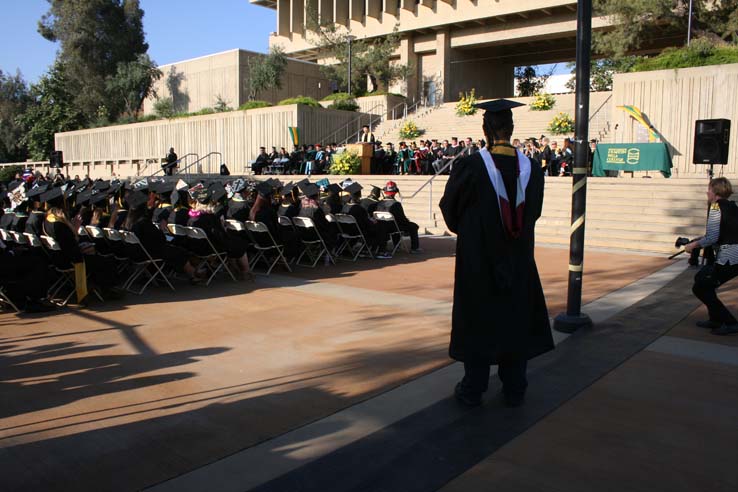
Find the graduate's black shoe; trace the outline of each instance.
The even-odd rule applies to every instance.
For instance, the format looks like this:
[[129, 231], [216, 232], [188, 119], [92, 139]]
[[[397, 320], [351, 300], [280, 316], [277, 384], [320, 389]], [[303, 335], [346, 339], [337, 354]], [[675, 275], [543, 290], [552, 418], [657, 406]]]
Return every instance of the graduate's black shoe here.
[[510, 395], [503, 393], [505, 392], [500, 391], [499, 396], [501, 402], [504, 406], [512, 408], [516, 408], [521, 406], [525, 403], [525, 399], [524, 394], [520, 395]]
[[49, 312], [57, 310], [59, 307], [46, 300], [28, 300], [25, 305], [24, 312], [29, 313], [38, 313]]
[[725, 335], [738, 334], [738, 324], [722, 324], [721, 326], [712, 330], [712, 334], [719, 335]]
[[696, 322], [696, 326], [700, 327], [701, 328], [712, 329], [716, 329], [720, 327], [720, 323], [714, 322], [710, 320], [702, 320]]
[[465, 390], [461, 382], [456, 385], [454, 392], [454, 397], [461, 403], [467, 406], [473, 407], [481, 405], [482, 402], [481, 393], [471, 393]]

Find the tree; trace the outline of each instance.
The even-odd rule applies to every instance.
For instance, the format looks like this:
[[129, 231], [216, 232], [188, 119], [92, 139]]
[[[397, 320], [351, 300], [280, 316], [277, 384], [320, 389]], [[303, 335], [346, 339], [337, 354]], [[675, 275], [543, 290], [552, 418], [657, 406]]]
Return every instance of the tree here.
[[341, 87], [348, 87], [348, 48], [350, 35], [352, 40], [351, 70], [352, 90], [357, 95], [365, 90], [367, 77], [377, 81], [379, 90], [386, 91], [392, 83], [406, 78], [411, 70], [411, 66], [398, 63], [393, 57], [400, 44], [401, 39], [397, 24], [390, 34], [369, 39], [354, 39], [350, 30], [332, 22], [320, 22], [316, 11], [306, 11], [309, 40], [319, 51], [322, 57], [332, 62], [321, 66], [321, 70], [326, 77], [334, 81]]
[[268, 54], [248, 58], [249, 75], [248, 84], [248, 99], [251, 101], [256, 100], [257, 95], [262, 91], [274, 89], [281, 89], [282, 85], [282, 77], [287, 66], [287, 58], [282, 48], [278, 46], [273, 46]]
[[57, 63], [40, 79], [38, 83], [32, 86], [30, 91], [31, 101], [26, 110], [17, 120], [26, 132], [21, 142], [27, 146], [30, 157], [36, 160], [47, 160], [54, 147], [54, 134], [58, 132], [75, 130], [83, 127], [86, 121], [85, 115], [75, 104], [75, 95], [70, 92], [65, 70], [63, 64]]
[[116, 95], [108, 91], [109, 79], [130, 71], [132, 67], [126, 65], [137, 61], [148, 49], [143, 30], [143, 13], [138, 0], [47, 0], [51, 6], [39, 23], [39, 31], [47, 40], [60, 42], [60, 49], [56, 61], [64, 67], [65, 82], [69, 87], [69, 92], [74, 95], [74, 104], [90, 122], [101, 116], [109, 120], [115, 120], [124, 109]]
[[136, 117], [140, 111], [145, 99], [150, 96], [157, 97], [154, 88], [154, 82], [162, 77], [162, 73], [147, 54], [139, 55], [137, 60], [130, 62], [118, 63], [115, 75], [107, 78], [106, 87], [111, 97], [111, 102], [120, 104], [120, 110], [117, 105], [113, 108], [116, 113], [126, 115], [132, 118]]
[[[595, 14], [609, 17], [612, 23], [611, 29], [595, 33], [593, 44], [595, 51], [604, 55], [617, 58], [646, 46], [658, 38], [674, 38], [686, 40], [689, 15], [689, 0], [595, 0], [594, 4]], [[738, 0], [693, 0], [692, 37], [706, 37], [715, 43], [738, 42]]]
[[31, 100], [28, 86], [19, 71], [14, 75], [6, 74], [0, 69], [0, 162], [17, 162], [25, 160], [28, 154], [26, 146], [21, 141], [23, 134], [23, 128], [18, 119], [26, 110]]
[[514, 75], [517, 81], [516, 86], [518, 96], [523, 97], [533, 96], [541, 91], [545, 85], [549, 75], [538, 75], [534, 66], [525, 66], [523, 67], [516, 67], [514, 71]]
[[[616, 73], [628, 72], [637, 61], [637, 57], [630, 56], [626, 56], [618, 59], [607, 58], [595, 60], [591, 60], [590, 75], [590, 91], [594, 92], [605, 91], [611, 91], [613, 84], [613, 75]], [[566, 66], [571, 69], [572, 77], [567, 81], [566, 86], [570, 90], [574, 91], [576, 87], [576, 79], [574, 75], [576, 71], [576, 66], [574, 62], [570, 62]]]

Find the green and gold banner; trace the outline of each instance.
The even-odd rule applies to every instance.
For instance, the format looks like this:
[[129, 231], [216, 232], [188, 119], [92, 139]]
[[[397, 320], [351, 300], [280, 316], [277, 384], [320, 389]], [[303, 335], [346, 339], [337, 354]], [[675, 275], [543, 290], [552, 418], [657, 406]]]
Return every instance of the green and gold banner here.
[[300, 133], [298, 128], [296, 127], [288, 127], [288, 130], [294, 146], [296, 146], [300, 144]]
[[666, 177], [671, 177], [672, 160], [665, 143], [628, 143], [626, 144], [601, 144], [597, 145], [593, 161], [593, 176], [605, 176], [605, 170], [640, 171], [659, 171]]

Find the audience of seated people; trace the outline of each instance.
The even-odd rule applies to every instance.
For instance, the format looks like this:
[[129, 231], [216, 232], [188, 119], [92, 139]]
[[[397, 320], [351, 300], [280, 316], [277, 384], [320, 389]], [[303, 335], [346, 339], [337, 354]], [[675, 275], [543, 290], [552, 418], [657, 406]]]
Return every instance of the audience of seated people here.
[[[244, 280], [253, 279], [249, 258], [257, 254], [254, 236], [243, 228], [232, 228], [230, 221], [263, 223], [276, 243], [282, 245], [287, 262], [295, 263], [305, 247], [291, 221], [295, 217], [310, 217], [331, 252], [347, 244], [334, 215], [346, 214], [354, 218], [366, 240], [368, 248], [376, 258], [391, 258], [392, 242], [400, 240], [396, 227], [410, 237], [412, 254], [420, 252], [417, 225], [408, 220], [399, 201], [397, 185], [390, 180], [383, 189], [373, 187], [368, 197], [362, 198], [360, 184], [347, 179], [340, 185], [321, 180], [321, 188], [307, 179], [285, 185], [274, 179], [258, 182], [239, 178], [223, 184], [222, 178], [194, 183], [173, 179], [143, 179], [135, 182], [53, 179], [31, 174], [0, 186], [0, 274], [0, 297], [12, 300], [19, 309], [30, 312], [58, 309], [56, 302], [66, 296], [50, 298], [53, 284], [72, 271], [72, 284], [66, 291], [72, 295], [74, 284], [85, 283], [88, 294], [84, 301], [94, 300], [93, 292], [104, 299], [123, 297], [133, 285], [126, 282], [136, 265], [146, 261], [149, 255], [159, 262], [168, 279], [179, 277], [197, 285], [209, 279], [215, 259], [207, 257], [214, 250], [224, 252], [229, 270]], [[206, 234], [207, 240], [180, 234], [175, 226], [200, 228]], [[138, 238], [140, 245], [97, 234], [102, 231]], [[375, 219], [373, 211], [388, 211], [395, 217], [392, 223]], [[56, 242], [58, 251], [30, 239], [47, 241], [47, 236]]]

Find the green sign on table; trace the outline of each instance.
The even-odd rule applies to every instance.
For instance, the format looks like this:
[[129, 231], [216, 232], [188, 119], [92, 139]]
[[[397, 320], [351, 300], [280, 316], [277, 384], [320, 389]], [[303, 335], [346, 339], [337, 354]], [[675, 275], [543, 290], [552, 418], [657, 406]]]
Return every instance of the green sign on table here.
[[628, 144], [601, 144], [597, 145], [593, 161], [593, 176], [605, 176], [605, 170], [640, 171], [660, 171], [664, 177], [671, 177], [672, 161], [665, 143], [630, 143]]

